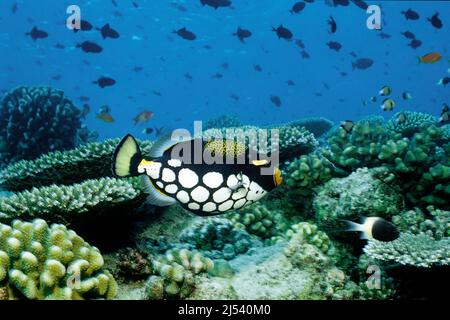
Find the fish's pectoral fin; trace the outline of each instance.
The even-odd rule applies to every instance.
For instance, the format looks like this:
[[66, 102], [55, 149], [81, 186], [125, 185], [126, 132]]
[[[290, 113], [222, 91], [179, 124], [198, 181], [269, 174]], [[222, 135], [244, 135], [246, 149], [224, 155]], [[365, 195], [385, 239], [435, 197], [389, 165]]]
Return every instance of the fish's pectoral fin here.
[[145, 188], [149, 194], [146, 200], [148, 203], [157, 206], [168, 206], [172, 205], [176, 203], [176, 200], [164, 194], [158, 190], [156, 188], [153, 184], [149, 177], [146, 175], [142, 177], [142, 182]]
[[113, 154], [112, 159], [112, 169], [114, 176], [119, 177], [137, 176], [139, 174], [137, 169], [139, 164], [142, 160], [142, 155], [140, 149], [136, 140], [132, 135], [129, 134], [124, 137], [116, 148]]

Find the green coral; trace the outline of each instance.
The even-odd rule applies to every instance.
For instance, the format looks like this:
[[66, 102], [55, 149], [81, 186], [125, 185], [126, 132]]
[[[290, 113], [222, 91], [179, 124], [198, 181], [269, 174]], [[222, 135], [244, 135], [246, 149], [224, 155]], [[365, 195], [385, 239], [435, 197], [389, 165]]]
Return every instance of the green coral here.
[[322, 227], [327, 228], [335, 229], [341, 219], [354, 220], [358, 220], [360, 216], [374, 216], [388, 218], [403, 210], [404, 206], [404, 200], [398, 186], [392, 183], [393, 178], [390, 172], [383, 167], [369, 169], [365, 168], [359, 169], [347, 177], [343, 178], [334, 178], [317, 189], [317, 194], [313, 201], [313, 206], [315, 213], [316, 220]]
[[205, 256], [215, 259], [232, 259], [236, 257], [236, 255], [247, 252], [252, 245], [252, 240], [250, 235], [245, 231], [243, 227], [239, 227], [230, 220], [221, 218], [203, 218], [190, 225], [180, 236], [180, 242], [190, 244], [194, 249], [201, 250]]
[[323, 117], [311, 117], [309, 118], [305, 118], [293, 121], [294, 122], [289, 123], [290, 126], [303, 127], [315, 135], [316, 139], [322, 136], [328, 132], [334, 125], [334, 123], [328, 119], [327, 119]]
[[331, 247], [331, 242], [329, 238], [326, 233], [318, 229], [318, 226], [314, 224], [306, 222], [302, 222], [297, 224], [292, 225], [290, 229], [286, 233], [286, 237], [290, 242], [290, 246], [294, 245], [298, 243], [307, 243], [315, 246], [321, 251], [326, 254], [327, 254]]
[[15, 298], [38, 299], [68, 299], [101, 298], [113, 299], [117, 292], [117, 284], [109, 272], [103, 269], [103, 259], [98, 249], [89, 245], [73, 231], [69, 230], [64, 226], [54, 224], [49, 227], [45, 221], [37, 219], [31, 223], [14, 220], [11, 225], [0, 224], [0, 287], [6, 285]]
[[263, 239], [269, 239], [285, 232], [289, 227], [290, 222], [282, 209], [270, 208], [264, 203], [259, 202], [243, 208], [235, 212], [231, 212], [225, 216], [239, 226], [237, 227], [242, 227], [249, 233], [257, 236]]
[[375, 240], [370, 240], [368, 244], [364, 247], [364, 251], [370, 258], [384, 262], [419, 267], [423, 267], [427, 268], [433, 266], [446, 265], [450, 265], [450, 238], [444, 238], [440, 240], [436, 240], [424, 234], [415, 235], [408, 233], [403, 233], [396, 240], [388, 242], [383, 242]]
[[[57, 151], [44, 155], [33, 161], [22, 160], [9, 166], [0, 172], [0, 185], [9, 190], [14, 191], [20, 191], [26, 189], [53, 184], [63, 184], [67, 185], [81, 182], [85, 180], [112, 176], [111, 163], [112, 154], [121, 139], [111, 139], [100, 143], [95, 142], [86, 144], [78, 148], [72, 150], [61, 152]], [[144, 154], [149, 151], [152, 143], [148, 141], [142, 141], [140, 146]]]
[[283, 174], [286, 178], [285, 180], [289, 190], [293, 190], [296, 194], [292, 197], [310, 197], [314, 191], [314, 188], [326, 182], [332, 178], [333, 170], [329, 161], [315, 154], [308, 154], [289, 162], [284, 170]]
[[[407, 111], [403, 111], [396, 114], [386, 123], [385, 127], [390, 131], [401, 134], [405, 137], [411, 137], [425, 127], [433, 125], [437, 123], [437, 119], [431, 115], [418, 112]], [[404, 117], [404, 121], [398, 121], [399, 116]]]
[[61, 186], [53, 185], [47, 187], [35, 188], [14, 194], [11, 196], [1, 198], [0, 203], [0, 221], [10, 221], [16, 218], [23, 218], [27, 219], [40, 218], [55, 222], [66, 222], [82, 216], [87, 212], [91, 213], [94, 211], [101, 212], [118, 205], [129, 206], [132, 202], [137, 201], [142, 194], [142, 192], [139, 188], [138, 178], [123, 179], [107, 178], [103, 178], [96, 180], [88, 180], [79, 184], [68, 186]]
[[399, 213], [392, 218], [392, 221], [400, 232], [409, 232], [413, 234], [425, 234], [433, 238], [438, 240], [446, 237], [450, 237], [450, 211], [448, 211], [437, 209], [432, 206], [428, 206], [425, 211], [418, 208], [416, 208]]
[[166, 252], [166, 253], [155, 258], [152, 263], [154, 270], [156, 274], [152, 276], [146, 281], [145, 288], [144, 298], [152, 300], [170, 298], [186, 298], [195, 290], [195, 277], [200, 274], [207, 272], [213, 268], [214, 264], [212, 260], [204, 257], [200, 252], [183, 249], [173, 249]]

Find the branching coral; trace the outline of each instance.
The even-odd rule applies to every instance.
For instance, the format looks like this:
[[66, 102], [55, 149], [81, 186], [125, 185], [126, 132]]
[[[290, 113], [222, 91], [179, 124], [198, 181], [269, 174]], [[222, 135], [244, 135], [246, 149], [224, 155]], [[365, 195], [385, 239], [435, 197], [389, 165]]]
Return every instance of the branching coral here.
[[305, 128], [309, 131], [314, 134], [316, 138], [318, 138], [322, 136], [326, 133], [333, 127], [334, 123], [331, 121], [323, 117], [312, 117], [310, 118], [306, 118], [294, 121], [288, 124], [292, 126], [303, 127]]
[[390, 263], [400, 263], [398, 264], [420, 267], [427, 267], [450, 264], [450, 238], [444, 238], [440, 240], [435, 240], [424, 234], [415, 235], [408, 233], [403, 233], [396, 240], [389, 242], [383, 242], [375, 240], [370, 240], [368, 244], [364, 247], [364, 251], [370, 258]]
[[135, 178], [126, 179], [102, 178], [97, 180], [88, 180], [80, 184], [69, 186], [58, 186], [54, 185], [46, 187], [34, 188], [29, 191], [24, 191], [8, 197], [1, 198], [0, 205], [0, 221], [9, 221], [16, 218], [32, 219], [39, 217], [54, 222], [66, 222], [71, 220], [88, 212], [96, 211], [100, 212], [121, 204], [128, 205], [142, 195], [138, 188], [139, 184]]
[[245, 253], [252, 246], [252, 240], [250, 236], [242, 227], [240, 228], [229, 220], [221, 218], [209, 218], [207, 219], [202, 219], [193, 223], [188, 229], [184, 230], [180, 237], [180, 241], [184, 243], [188, 243], [195, 249], [201, 250], [205, 256], [215, 259], [233, 259], [239, 254]]
[[145, 285], [145, 299], [151, 300], [169, 298], [186, 298], [195, 290], [195, 277], [200, 274], [212, 269], [214, 265], [212, 260], [204, 257], [200, 252], [192, 251], [185, 249], [174, 249], [166, 252], [166, 254], [155, 258], [152, 264], [156, 275], [151, 276], [147, 281]]
[[33, 159], [45, 153], [57, 150], [63, 150], [73, 148], [76, 142], [77, 130], [81, 127], [80, 112], [73, 104], [70, 100], [65, 97], [63, 92], [59, 90], [55, 90], [48, 87], [18, 87], [5, 95], [0, 105], [0, 138], [6, 146], [2, 153], [2, 160], [3, 164], [13, 162], [24, 159]]
[[[71, 184], [80, 182], [89, 179], [112, 176], [111, 165], [111, 157], [120, 139], [113, 139], [98, 143], [92, 143], [86, 144], [76, 149], [62, 152], [57, 151], [44, 155], [33, 161], [20, 161], [9, 166], [0, 172], [0, 185], [9, 190], [15, 191], [53, 184]], [[142, 152], [145, 153], [149, 151], [151, 144], [148, 140], [141, 143]]]
[[55, 299], [114, 298], [117, 292], [117, 284], [109, 272], [103, 269], [103, 259], [98, 249], [89, 245], [73, 231], [67, 230], [65, 226], [53, 224], [49, 227], [45, 221], [36, 219], [31, 223], [14, 220], [11, 226], [0, 224], [0, 287], [5, 286], [12, 292], [15, 298], [38, 299]]

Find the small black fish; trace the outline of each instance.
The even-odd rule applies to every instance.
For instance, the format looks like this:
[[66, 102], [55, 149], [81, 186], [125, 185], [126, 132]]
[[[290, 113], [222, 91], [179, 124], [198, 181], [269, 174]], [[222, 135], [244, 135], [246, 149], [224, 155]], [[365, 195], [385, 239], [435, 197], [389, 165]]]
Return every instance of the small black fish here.
[[254, 70], [258, 72], [262, 72], [262, 67], [260, 65], [256, 64], [253, 65]]
[[80, 96], [78, 99], [82, 102], [86, 102], [90, 101], [90, 98], [86, 96]]
[[401, 32], [401, 33], [405, 38], [410, 39], [415, 39], [415, 37], [414, 33], [413, 33], [409, 31], [404, 31], [406, 32]]
[[353, 70], [357, 69], [364, 70], [370, 68], [374, 63], [374, 61], [372, 59], [368, 58], [361, 58], [352, 63], [352, 66]]
[[351, 51], [350, 54], [352, 57], [357, 58], [357, 54], [353, 51]]
[[56, 75], [55, 75], [51, 77], [52, 79], [57, 81], [62, 79], [62, 76], [58, 74]]
[[333, 1], [333, 5], [336, 6], [340, 6], [338, 5], [344, 6], [348, 6], [349, 4], [349, 0], [331, 0]]
[[109, 23], [107, 23], [101, 28], [95, 28], [99, 31], [100, 31], [103, 38], [104, 39], [108, 38], [115, 39], [119, 38], [120, 36], [120, 35], [117, 31], [112, 28], [111, 28]]
[[336, 51], [339, 52], [339, 51], [342, 47], [342, 46], [339, 42], [333, 41], [331, 41], [327, 43], [327, 46], [331, 49]]
[[337, 26], [336, 22], [332, 16], [331, 15], [328, 21], [327, 21], [330, 27], [330, 29], [329, 33], [334, 34], [337, 30]]
[[287, 80], [286, 82], [288, 86], [294, 86], [295, 84], [296, 83], [292, 80]]
[[240, 98], [239, 96], [235, 94], [231, 94], [231, 96], [230, 97], [237, 102], [241, 99]]
[[369, 6], [365, 1], [361, 0], [351, 0], [355, 5], [364, 10], [368, 10], [367, 9]]
[[85, 20], [81, 20], [80, 23], [80, 29], [73, 28], [75, 29], [72, 30], [76, 33], [81, 30], [82, 31], [88, 31], [92, 30], [93, 27], [92, 24]]
[[48, 37], [48, 33], [42, 30], [37, 29], [37, 27], [33, 27], [33, 29], [29, 32], [24, 35], [29, 35], [34, 40], [47, 38]]
[[223, 77], [224, 76], [220, 73], [218, 72], [210, 77], [213, 79], [222, 79]]
[[132, 5], [136, 8], [139, 8], [139, 4], [135, 1], [132, 1]]
[[57, 43], [54, 47], [54, 48], [59, 49], [65, 49], [65, 46], [63, 44]]
[[114, 7], [117, 7], [117, 3], [116, 0], [112, 0], [112, 5], [113, 3]]
[[143, 129], [142, 133], [145, 134], [151, 134], [155, 131], [154, 130], [153, 128], [147, 128]]
[[302, 58], [304, 59], [308, 59], [310, 58], [310, 54], [306, 51], [304, 49], [301, 53]]
[[221, 64], [221, 66], [224, 70], [228, 70], [229, 66], [229, 64], [225, 62], [226, 63]]
[[441, 78], [438, 83], [438, 85], [446, 86], [446, 85], [450, 83], [450, 77], [446, 77], [448, 76]]
[[203, 6], [207, 5], [213, 7], [214, 9], [218, 9], [220, 7], [230, 7], [231, 5], [231, 1], [229, 0], [200, 0], [200, 2], [202, 5]]
[[172, 3], [171, 6], [181, 12], [187, 12], [187, 9], [182, 5], [176, 3]]
[[193, 78], [191, 74], [190, 73], [186, 73], [185, 75], [184, 73], [184, 77], [189, 80], [192, 80]]
[[387, 242], [395, 240], [399, 237], [399, 233], [395, 226], [389, 222], [381, 218], [377, 217], [370, 217], [364, 218], [362, 224], [355, 223], [350, 221], [344, 221], [347, 223], [348, 227], [346, 231], [354, 231], [361, 232], [361, 239], [374, 239], [380, 241]]
[[172, 32], [175, 34], [176, 34], [182, 38], [186, 40], [188, 40], [192, 41], [196, 39], [197, 38], [195, 34], [192, 32], [188, 30], [184, 27], [180, 29]]
[[77, 48], [81, 48], [84, 52], [89, 53], [99, 53], [103, 51], [103, 48], [94, 42], [88, 41], [84, 41], [83, 43], [79, 44], [76, 45]]
[[305, 2], [299, 1], [301, 2], [296, 2], [289, 11], [292, 14], [296, 13], [296, 14], [300, 12], [305, 8], [306, 4]]
[[11, 11], [14, 15], [16, 13], [18, 9], [18, 5], [16, 1], [12, 6]]
[[98, 84], [102, 89], [106, 87], [112, 86], [117, 83], [116, 82], [114, 79], [107, 77], [101, 77], [97, 80], [92, 82], [94, 84]]
[[162, 94], [162, 93], [156, 90], [152, 90], [152, 93], [157, 96], [160, 96], [161, 98]]
[[434, 27], [438, 29], [441, 29], [443, 26], [443, 24], [439, 17], [439, 13], [435, 13], [431, 18], [427, 18], [427, 19], [432, 25]]
[[421, 46], [422, 45], [422, 41], [421, 41], [417, 39], [413, 39], [408, 45], [409, 46], [414, 49], [415, 49]]
[[280, 97], [275, 95], [271, 95], [270, 98], [271, 102], [276, 106], [281, 108], [282, 102]]
[[140, 66], [136, 66], [132, 69], [134, 70], [132, 71], [137, 73], [142, 71], [143, 69], [144, 68]]
[[347, 133], [349, 133], [353, 130], [354, 124], [355, 123], [351, 120], [344, 120], [346, 121], [342, 121], [340, 125]]
[[381, 39], [387, 39], [391, 38], [391, 35], [388, 34], [383, 32], [379, 32], [379, 35]]
[[288, 40], [290, 40], [293, 36], [292, 32], [289, 29], [285, 28], [282, 24], [277, 28], [272, 27], [272, 31], [276, 33], [279, 39], [282, 38]]
[[245, 43], [244, 39], [251, 37], [252, 33], [251, 31], [246, 29], [242, 29], [241, 27], [238, 27], [237, 31], [232, 35], [237, 36], [242, 43]]
[[403, 11], [400, 13], [404, 14], [404, 15], [407, 20], [418, 20], [420, 18], [419, 14], [411, 9], [406, 10], [408, 11]]
[[302, 40], [301, 39], [297, 39], [296, 38], [295, 43], [299, 48], [304, 49], [305, 49], [305, 46]]

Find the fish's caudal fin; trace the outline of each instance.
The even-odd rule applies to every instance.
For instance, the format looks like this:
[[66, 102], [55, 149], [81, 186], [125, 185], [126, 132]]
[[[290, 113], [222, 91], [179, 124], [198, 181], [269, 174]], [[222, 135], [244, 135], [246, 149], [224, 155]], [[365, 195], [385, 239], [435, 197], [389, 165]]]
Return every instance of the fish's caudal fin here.
[[122, 177], [135, 176], [139, 175], [137, 168], [143, 158], [137, 142], [134, 137], [128, 134], [122, 140], [116, 148], [113, 155], [112, 160], [112, 169], [114, 176], [118, 177]]
[[342, 220], [346, 225], [346, 227], [344, 231], [349, 231], [364, 232], [365, 230], [363, 224], [361, 224], [346, 220]]

